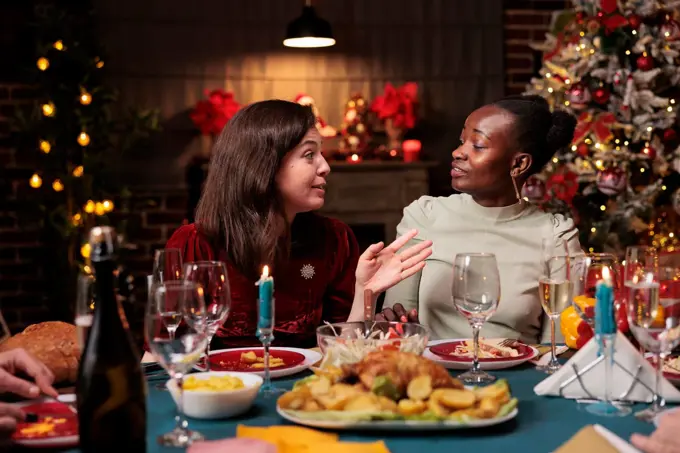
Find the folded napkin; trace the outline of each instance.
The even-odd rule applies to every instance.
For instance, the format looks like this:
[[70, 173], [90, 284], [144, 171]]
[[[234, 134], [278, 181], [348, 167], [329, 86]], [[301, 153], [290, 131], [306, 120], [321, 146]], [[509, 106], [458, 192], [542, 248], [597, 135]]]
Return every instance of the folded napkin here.
[[560, 447], [553, 452], [555, 453], [640, 453], [637, 449], [610, 431], [600, 425], [587, 425], [579, 431], [573, 437]]
[[[643, 367], [637, 379], [654, 390], [655, 376], [655, 371], [651, 364], [647, 361], [624, 335], [618, 332], [615, 347], [615, 360], [621, 367], [614, 364], [611, 382], [611, 394], [613, 399], [620, 399], [627, 391], [635, 379], [624, 370], [626, 370], [633, 375], [639, 366]], [[598, 358], [598, 344], [594, 337], [582, 348], [558, 371], [544, 380], [534, 387], [534, 392], [538, 395], [549, 395], [560, 396], [560, 385], [574, 376], [573, 363], [581, 371]], [[605, 370], [604, 361], [602, 361], [583, 375], [581, 379], [592, 396], [599, 399], [605, 399]], [[573, 379], [563, 390], [561, 396], [570, 399], [590, 398], [577, 379]], [[639, 402], [651, 402], [653, 393], [640, 383], [636, 383], [632, 390], [624, 399]], [[664, 378], [661, 382], [661, 393], [667, 402], [680, 402], [680, 391]]]
[[268, 442], [276, 446], [278, 453], [316, 453], [320, 452], [327, 453], [390, 453], [383, 441], [368, 443], [346, 442], [339, 442], [337, 434], [323, 432], [296, 426], [281, 426], [257, 427], [238, 425], [237, 430], [237, 437], [255, 439]]

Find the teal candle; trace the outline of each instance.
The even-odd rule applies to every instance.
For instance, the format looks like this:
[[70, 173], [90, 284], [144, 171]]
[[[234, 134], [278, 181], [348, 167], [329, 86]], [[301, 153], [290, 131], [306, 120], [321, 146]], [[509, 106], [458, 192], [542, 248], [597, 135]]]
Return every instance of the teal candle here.
[[615, 334], [617, 329], [615, 319], [613, 286], [610, 274], [608, 268], [604, 268], [602, 273], [603, 278], [597, 282], [596, 286], [595, 323], [595, 334], [600, 335]]
[[265, 266], [260, 279], [257, 284], [259, 288], [258, 295], [258, 329], [272, 329], [274, 322], [273, 291], [274, 293], [274, 281], [272, 277], [268, 275], [268, 267]]

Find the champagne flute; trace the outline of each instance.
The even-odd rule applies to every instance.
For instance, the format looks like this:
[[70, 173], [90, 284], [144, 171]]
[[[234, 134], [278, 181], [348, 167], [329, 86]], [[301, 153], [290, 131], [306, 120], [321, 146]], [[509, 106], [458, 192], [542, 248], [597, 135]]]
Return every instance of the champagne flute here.
[[[640, 281], [644, 279], [645, 270], [647, 263], [656, 259], [656, 252], [653, 247], [638, 245], [640, 246], [630, 246], [626, 248], [623, 274], [624, 272], [623, 280], [626, 291], [624, 291], [624, 303], [627, 304], [630, 293], [629, 287], [633, 284], [633, 279]], [[645, 349], [640, 343], [639, 346], [640, 353], [644, 355]]]
[[210, 344], [214, 335], [219, 329], [227, 318], [231, 304], [231, 295], [227, 271], [225, 263], [218, 261], [198, 261], [196, 262], [186, 263], [184, 269], [184, 280], [196, 283], [203, 288], [206, 308], [206, 317], [208, 340], [205, 352], [205, 365], [206, 371], [210, 371]]
[[543, 240], [542, 247], [542, 273], [539, 279], [539, 295], [542, 307], [549, 318], [551, 330], [551, 359], [548, 364], [536, 368], [546, 373], [551, 374], [559, 370], [561, 366], [556, 357], [556, 321], [564, 310], [570, 305], [572, 294], [572, 285], [570, 267], [570, 260], [566, 240], [552, 238]]
[[75, 323], [77, 330], [77, 337], [80, 350], [84, 351], [92, 324], [94, 316], [95, 302], [94, 286], [95, 282], [95, 277], [91, 274], [80, 273], [77, 278], [77, 289], [75, 313]]
[[454, 305], [461, 314], [468, 319], [473, 331], [473, 368], [457, 377], [467, 384], [485, 384], [495, 381], [495, 377], [481, 370], [479, 366], [479, 333], [483, 325], [496, 311], [500, 296], [500, 278], [495, 255], [490, 253], [465, 253], [456, 255], [454, 262], [454, 270], [452, 290], [452, 297]]
[[[183, 415], [183, 378], [199, 360], [206, 346], [207, 340], [206, 312], [202, 288], [195, 283], [179, 281], [168, 281], [158, 285], [154, 293], [154, 299], [148, 303], [145, 319], [145, 331], [149, 348], [159, 363], [175, 381], [179, 395], [177, 405], [176, 424], [173, 430], [158, 437], [158, 443], [165, 446], [186, 447], [204, 438], [200, 433], [188, 429], [188, 424]], [[171, 305], [182, 317], [182, 327], [174, 338], [170, 336], [165, 319], [164, 309]]]

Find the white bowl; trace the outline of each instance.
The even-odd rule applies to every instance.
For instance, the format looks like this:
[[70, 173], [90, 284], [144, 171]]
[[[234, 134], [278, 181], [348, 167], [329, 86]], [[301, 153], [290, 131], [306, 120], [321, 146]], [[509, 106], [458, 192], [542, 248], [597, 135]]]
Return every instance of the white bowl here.
[[[264, 379], [254, 374], [235, 372], [202, 372], [189, 375], [199, 379], [208, 378], [212, 376], [233, 376], [241, 379], [245, 387], [237, 390], [213, 391], [201, 391], [191, 390], [183, 392], [183, 411], [186, 416], [197, 419], [214, 419], [230, 417], [244, 413], [251, 408]], [[177, 405], [179, 395], [177, 385], [174, 380], [169, 380], [166, 385]]]

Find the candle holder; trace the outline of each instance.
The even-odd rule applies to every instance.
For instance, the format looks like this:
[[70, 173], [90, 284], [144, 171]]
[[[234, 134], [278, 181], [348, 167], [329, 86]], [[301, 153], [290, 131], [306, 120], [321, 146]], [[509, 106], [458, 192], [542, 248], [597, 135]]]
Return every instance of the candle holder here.
[[275, 299], [271, 297], [269, 310], [263, 310], [262, 300], [258, 298], [258, 322], [257, 335], [263, 346], [264, 370], [264, 382], [259, 391], [266, 397], [274, 396], [284, 392], [284, 389], [279, 388], [271, 383], [270, 362], [270, 347], [274, 339], [274, 335], [273, 331], [274, 325], [274, 307]]
[[614, 417], [626, 416], [631, 413], [631, 407], [619, 405], [612, 402], [611, 389], [611, 382], [613, 375], [613, 371], [616, 336], [616, 332], [612, 334], [597, 334], [595, 338], [600, 348], [600, 353], [603, 357], [605, 368], [605, 388], [604, 401], [600, 401], [590, 404], [585, 407], [586, 411], [596, 415]]

